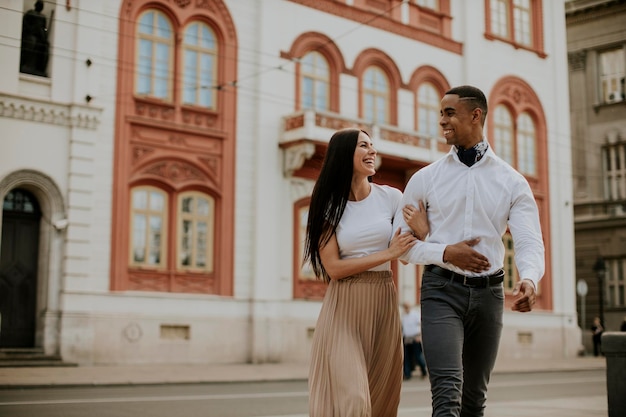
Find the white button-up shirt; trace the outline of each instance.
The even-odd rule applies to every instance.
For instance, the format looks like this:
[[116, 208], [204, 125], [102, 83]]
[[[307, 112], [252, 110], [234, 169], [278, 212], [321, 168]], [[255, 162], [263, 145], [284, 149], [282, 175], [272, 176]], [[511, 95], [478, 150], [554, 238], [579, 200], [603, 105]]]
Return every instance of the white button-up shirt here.
[[416, 337], [421, 335], [421, 311], [418, 309], [412, 309], [407, 313], [403, 312], [401, 320], [402, 320], [402, 329], [404, 337]]
[[[453, 147], [446, 156], [416, 172], [406, 186], [400, 208], [394, 219], [394, 230], [401, 226], [403, 232], [410, 230], [403, 218], [402, 207], [409, 203], [419, 208], [418, 201], [423, 201], [427, 206], [430, 234], [424, 242], [418, 241], [401, 259], [412, 264], [434, 264], [468, 276], [491, 274], [503, 267], [505, 250], [502, 238], [508, 227], [513, 238], [515, 253], [515, 261], [521, 279], [531, 279], [536, 286], [543, 275], [545, 267], [544, 248], [537, 206], [529, 184], [523, 176], [495, 154], [490, 146], [482, 159], [470, 167], [460, 162]], [[445, 246], [480, 237], [480, 242], [472, 248], [489, 258], [491, 268], [482, 274], [465, 271], [451, 264], [443, 262]]]

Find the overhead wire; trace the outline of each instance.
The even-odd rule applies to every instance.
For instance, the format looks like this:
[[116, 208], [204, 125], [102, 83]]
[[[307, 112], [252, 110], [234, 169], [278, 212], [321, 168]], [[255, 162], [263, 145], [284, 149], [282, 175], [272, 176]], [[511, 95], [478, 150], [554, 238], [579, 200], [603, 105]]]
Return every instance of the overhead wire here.
[[[257, 71], [249, 75], [229, 80], [216, 85], [206, 86], [202, 86], [202, 88], [208, 88], [219, 89], [231, 86], [236, 86], [245, 80], [257, 77], [272, 71], [281, 70], [285, 70], [286, 63], [281, 63]], [[358, 23], [356, 26], [349, 30], [307, 52], [315, 51], [323, 48], [341, 38], [367, 25], [373, 21], [391, 12], [394, 8], [398, 7], [401, 3], [396, 3], [385, 10], [380, 12], [371, 18], [363, 22]], [[102, 62], [110, 61], [111, 68], [117, 68], [120, 64], [132, 68], [134, 76], [135, 70], [133, 67], [135, 63], [134, 61], [127, 62], [91, 54], [85, 54], [102, 60]], [[278, 58], [274, 53], [265, 52], [247, 48], [237, 45], [238, 50], [251, 52], [257, 55]], [[87, 9], [78, 9], [81, 11], [111, 18], [117, 21], [121, 17], [97, 13]], [[53, 46], [52, 51], [58, 50], [76, 54], [77, 51], [72, 49]], [[63, 22], [89, 29], [94, 29], [93, 27], [74, 22]], [[129, 37], [129, 41], [135, 41], [136, 37], [134, 33], [120, 36]], [[7, 10], [13, 12], [20, 13], [17, 10], [5, 7], [0, 7], [0, 10]], [[120, 34], [116, 31], [104, 31], [119, 38]], [[19, 42], [19, 38], [9, 37], [1, 34], [0, 37], [10, 39]], [[7, 44], [0, 44], [6, 46], [19, 48], [19, 46]], [[174, 75], [174, 70], [170, 70], [169, 76]], [[293, 64], [299, 57], [290, 60]], [[218, 58], [225, 59], [225, 57], [218, 54]], [[60, 56], [69, 59], [74, 59], [69, 56]], [[253, 65], [257, 62], [246, 62]], [[242, 62], [236, 56], [237, 61]], [[98, 28], [99, 32], [104, 29]]]
[[[295, 70], [291, 69], [289, 64], [296, 64], [301, 57], [293, 57], [289, 61], [276, 65], [271, 65], [247, 75], [217, 84], [209, 86], [201, 86], [200, 88], [214, 89], [218, 91], [232, 87], [238, 89], [241, 93], [250, 98], [269, 100], [276, 104], [291, 106], [295, 105], [295, 98], [291, 96], [283, 96], [273, 93], [261, 91], [241, 85], [243, 81], [255, 78], [271, 72], [281, 70], [295, 77]], [[90, 53], [62, 47], [56, 45], [51, 49], [56, 52], [66, 52], [67, 55], [57, 54], [56, 57], [73, 60], [81, 60], [89, 58], [101, 65], [117, 70], [128, 71], [130, 76], [134, 77], [137, 73], [134, 61], [121, 61], [117, 58], [112, 59], [106, 56], [94, 55], [91, 50]], [[347, 31], [321, 44], [306, 53], [318, 51], [367, 25], [376, 19], [389, 13], [402, 3], [396, 3], [367, 20], [359, 23]], [[278, 58], [275, 53], [266, 52], [237, 45], [238, 50], [251, 53], [258, 56], [266, 56], [274, 58]], [[119, 32], [115, 30], [108, 30], [84, 25], [80, 23], [63, 21], [76, 26], [100, 31], [117, 37], [119, 42]], [[121, 17], [117, 15], [108, 15], [104, 13], [98, 13], [88, 9], [73, 6], [73, 8], [85, 13], [90, 13], [115, 20], [116, 26]], [[234, 58], [240, 64], [256, 66], [258, 62], [254, 60], [246, 61], [238, 56]], [[548, 130], [549, 136], [556, 136], [564, 138], [570, 136], [554, 130]], [[20, 39], [0, 34], [0, 38], [19, 42]], [[134, 92], [112, 92], [111, 96], [130, 94]], [[0, 42], [0, 46], [20, 48], [19, 46]], [[135, 33], [125, 35], [132, 41], [136, 40]], [[0, 6], [0, 10], [6, 10], [19, 13], [17, 10]], [[181, 87], [178, 81], [174, 90], [179, 95]], [[220, 54], [218, 49], [217, 59], [226, 59], [226, 57]], [[414, 104], [412, 103], [403, 103], [399, 102], [397, 107]], [[347, 88], [358, 94], [356, 89], [343, 86], [344, 91]], [[170, 75], [174, 75], [173, 68]]]

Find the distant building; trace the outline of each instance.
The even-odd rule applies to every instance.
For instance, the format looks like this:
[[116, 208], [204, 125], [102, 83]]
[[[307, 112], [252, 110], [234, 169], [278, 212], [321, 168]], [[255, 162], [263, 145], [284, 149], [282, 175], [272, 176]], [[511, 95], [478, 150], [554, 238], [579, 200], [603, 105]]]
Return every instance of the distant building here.
[[[438, 127], [440, 99], [451, 86], [472, 84], [484, 89], [490, 104], [486, 133], [495, 151], [528, 178], [539, 206], [546, 249], [546, 274], [540, 285], [536, 311], [528, 315], [506, 311], [501, 356], [516, 358], [575, 356], [582, 338], [576, 319], [574, 241], [564, 1], [339, 0], [104, 0], [96, 2], [62, 2], [46, 7], [48, 57], [38, 74], [20, 73], [21, 16], [34, 5], [18, 0], [0, 9], [0, 117], [2, 132], [0, 159], [0, 198], [4, 201], [0, 253], [0, 349], [40, 352], [77, 363], [218, 363], [306, 361], [325, 286], [300, 265], [309, 196], [330, 136], [338, 128], [357, 125], [369, 131], [380, 156], [376, 181], [402, 188], [410, 175], [448, 152]], [[414, 302], [419, 298], [421, 267], [393, 264], [400, 300]], [[506, 306], [517, 277], [510, 238], [506, 236]]]
[[618, 330], [626, 312], [626, 102], [624, 82], [626, 74], [626, 1], [575, 0], [566, 2], [567, 45], [569, 61], [570, 104], [572, 142], [572, 167], [573, 171], [576, 268], [576, 279], [586, 282], [588, 288], [584, 318], [580, 307], [580, 327], [586, 330], [585, 342], [591, 350], [591, 337], [588, 333], [594, 317], [603, 315], [606, 330]]

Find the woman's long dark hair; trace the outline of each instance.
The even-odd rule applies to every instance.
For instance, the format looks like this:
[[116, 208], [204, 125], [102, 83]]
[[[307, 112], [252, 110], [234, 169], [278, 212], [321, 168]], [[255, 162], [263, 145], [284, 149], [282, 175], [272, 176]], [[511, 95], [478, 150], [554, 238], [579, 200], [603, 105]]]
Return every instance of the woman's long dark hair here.
[[320, 173], [313, 190], [309, 210], [304, 251], [304, 262], [310, 261], [313, 270], [318, 279], [322, 278], [327, 282], [331, 281], [321, 261], [320, 254], [320, 248], [326, 244], [335, 232], [338, 224], [344, 212], [350, 193], [354, 164], [354, 154], [358, 141], [359, 134], [364, 131], [355, 128], [338, 130], [330, 139]]

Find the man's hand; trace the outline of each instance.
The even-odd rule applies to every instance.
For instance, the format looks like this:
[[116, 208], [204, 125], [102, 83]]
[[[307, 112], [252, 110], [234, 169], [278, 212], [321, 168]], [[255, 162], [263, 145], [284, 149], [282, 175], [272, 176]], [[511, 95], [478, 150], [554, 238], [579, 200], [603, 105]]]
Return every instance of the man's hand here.
[[443, 256], [443, 261], [454, 265], [464, 270], [480, 273], [489, 269], [490, 265], [488, 258], [472, 248], [481, 240], [478, 238], [460, 242], [453, 245], [449, 245], [445, 248]]
[[535, 288], [531, 280], [525, 279], [518, 282], [515, 287], [513, 293], [513, 297], [514, 295], [512, 310], [522, 312], [531, 312], [536, 300], [536, 295]]

